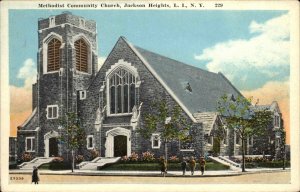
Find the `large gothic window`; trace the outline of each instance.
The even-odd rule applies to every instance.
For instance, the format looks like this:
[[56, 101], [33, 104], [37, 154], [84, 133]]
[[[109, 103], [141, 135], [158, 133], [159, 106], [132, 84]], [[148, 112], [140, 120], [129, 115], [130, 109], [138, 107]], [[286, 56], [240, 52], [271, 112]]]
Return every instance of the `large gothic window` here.
[[86, 43], [83, 39], [78, 39], [80, 40], [75, 41], [75, 45], [76, 59], [76, 69], [77, 71], [88, 72], [88, 47]]
[[112, 114], [131, 113], [134, 106], [136, 97], [135, 93], [136, 79], [134, 75], [128, 71], [122, 68], [120, 68], [117, 70], [110, 76], [109, 81], [109, 90], [110, 110], [110, 114]]
[[54, 38], [48, 43], [48, 63], [47, 70], [48, 72], [55, 71], [59, 70], [60, 66], [60, 51], [61, 43], [58, 39]]

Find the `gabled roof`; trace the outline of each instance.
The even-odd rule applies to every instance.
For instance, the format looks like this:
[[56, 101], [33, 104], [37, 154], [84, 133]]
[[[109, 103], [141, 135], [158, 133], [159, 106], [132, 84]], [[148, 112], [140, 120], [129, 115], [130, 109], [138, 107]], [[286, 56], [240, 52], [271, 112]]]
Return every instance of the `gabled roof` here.
[[32, 131], [36, 130], [36, 129], [38, 125], [37, 121], [38, 122], [37, 108], [35, 108], [32, 112], [31, 114], [22, 125], [18, 126], [18, 129], [22, 131], [26, 130], [30, 130]]
[[152, 73], [156, 73], [158, 80], [162, 82], [167, 90], [170, 92], [171, 96], [176, 97], [175, 100], [179, 100], [181, 107], [183, 107], [191, 117], [193, 113], [200, 112], [212, 112], [216, 111], [217, 102], [220, 97], [225, 94], [233, 94], [234, 96], [241, 95], [241, 94], [229, 81], [223, 74], [219, 73], [214, 73], [206, 71], [201, 69], [169, 58], [152, 52], [131, 44], [126, 40], [125, 40], [130, 47], [132, 48], [145, 64], [149, 65], [148, 67]]
[[252, 107], [256, 110], [269, 110], [273, 112], [281, 113], [280, 110], [279, 106], [278, 105], [277, 101], [273, 101], [270, 105], [256, 105]]
[[203, 125], [204, 133], [206, 134], [210, 134], [210, 132], [211, 132], [213, 128], [215, 123], [218, 116], [216, 112], [204, 112], [202, 113], [195, 113], [193, 114], [195, 118], [198, 121], [196, 122], [201, 122]]

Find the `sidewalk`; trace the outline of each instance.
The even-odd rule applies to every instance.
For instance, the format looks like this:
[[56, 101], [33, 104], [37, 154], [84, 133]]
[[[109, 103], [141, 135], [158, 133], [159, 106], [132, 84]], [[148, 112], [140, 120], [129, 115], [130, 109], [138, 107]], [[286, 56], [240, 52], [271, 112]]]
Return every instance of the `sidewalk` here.
[[[98, 176], [133, 176], [156, 177], [160, 177], [162, 176], [160, 172], [161, 171], [116, 171], [94, 170], [77, 170], [77, 169], [72, 172], [70, 171], [72, 170], [53, 171], [49, 170], [39, 170], [40, 175], [77, 175]], [[241, 172], [241, 170], [232, 170], [210, 171], [205, 171], [204, 175], [201, 175], [201, 172], [198, 170], [196, 170], [193, 176], [191, 176], [191, 172], [187, 171], [185, 176], [183, 176], [181, 171], [169, 171], [166, 175], [167, 177], [215, 177], [236, 176], [245, 174], [262, 173], [275, 172], [279, 172], [290, 171], [290, 168], [286, 168], [286, 171], [281, 168], [261, 168], [259, 169], [246, 169], [246, 172]], [[10, 175], [11, 174], [32, 174], [32, 170], [23, 170], [17, 169], [19, 170], [9, 170]]]

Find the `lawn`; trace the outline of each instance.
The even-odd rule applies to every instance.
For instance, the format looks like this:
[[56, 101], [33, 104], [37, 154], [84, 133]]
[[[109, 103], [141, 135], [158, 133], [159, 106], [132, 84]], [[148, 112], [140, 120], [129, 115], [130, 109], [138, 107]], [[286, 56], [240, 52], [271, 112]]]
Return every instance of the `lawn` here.
[[[246, 168], [282, 168], [283, 166], [283, 162], [281, 161], [275, 161], [271, 162], [258, 162], [246, 163]], [[285, 167], [290, 167], [290, 162], [288, 161], [285, 162]]]
[[68, 170], [72, 168], [70, 163], [58, 162], [52, 162], [50, 163], [42, 164], [39, 168], [39, 169], [52, 170]]
[[[149, 163], [141, 162], [137, 162], [135, 163], [118, 163], [103, 167], [102, 168], [101, 170], [130, 170], [135, 171], [133, 170], [144, 171], [156, 171], [160, 170], [160, 164], [158, 163]], [[229, 166], [224, 165], [217, 163], [211, 162], [207, 162], [206, 165], [206, 170], [228, 170], [229, 168]], [[169, 163], [167, 167], [169, 171], [180, 171], [181, 169], [181, 164], [179, 163]], [[199, 169], [199, 164], [196, 164], [196, 169]], [[187, 171], [191, 170], [190, 169], [188, 165], [187, 167]]]

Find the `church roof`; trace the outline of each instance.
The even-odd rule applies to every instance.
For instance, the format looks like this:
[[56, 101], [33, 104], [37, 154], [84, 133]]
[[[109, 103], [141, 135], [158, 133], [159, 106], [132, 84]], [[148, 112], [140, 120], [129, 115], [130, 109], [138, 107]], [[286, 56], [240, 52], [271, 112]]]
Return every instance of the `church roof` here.
[[275, 111], [279, 113], [281, 113], [280, 109], [278, 105], [277, 101], [273, 101], [270, 105], [257, 105], [253, 106], [254, 110], [267, 110], [275, 112], [273, 111]]
[[37, 108], [34, 108], [34, 109], [31, 114], [25, 121], [22, 125], [18, 126], [19, 129], [23, 131], [26, 130], [30, 131], [34, 131], [38, 126], [38, 121]]
[[202, 113], [195, 113], [193, 114], [195, 118], [198, 121], [196, 122], [201, 122], [203, 125], [203, 127], [205, 134], [210, 134], [210, 133], [212, 130], [216, 121], [217, 117], [217, 113], [215, 112], [204, 112]]
[[223, 74], [219, 73], [215, 73], [209, 72], [204, 70], [169, 58], [161, 55], [144, 49], [129, 43], [125, 40], [137, 53], [139, 57], [141, 57], [148, 64], [164, 83], [174, 94], [186, 108], [191, 115], [197, 112], [212, 112], [216, 111], [217, 102], [220, 97], [225, 94], [233, 94], [234, 96], [241, 95], [241, 94], [229, 81]]

